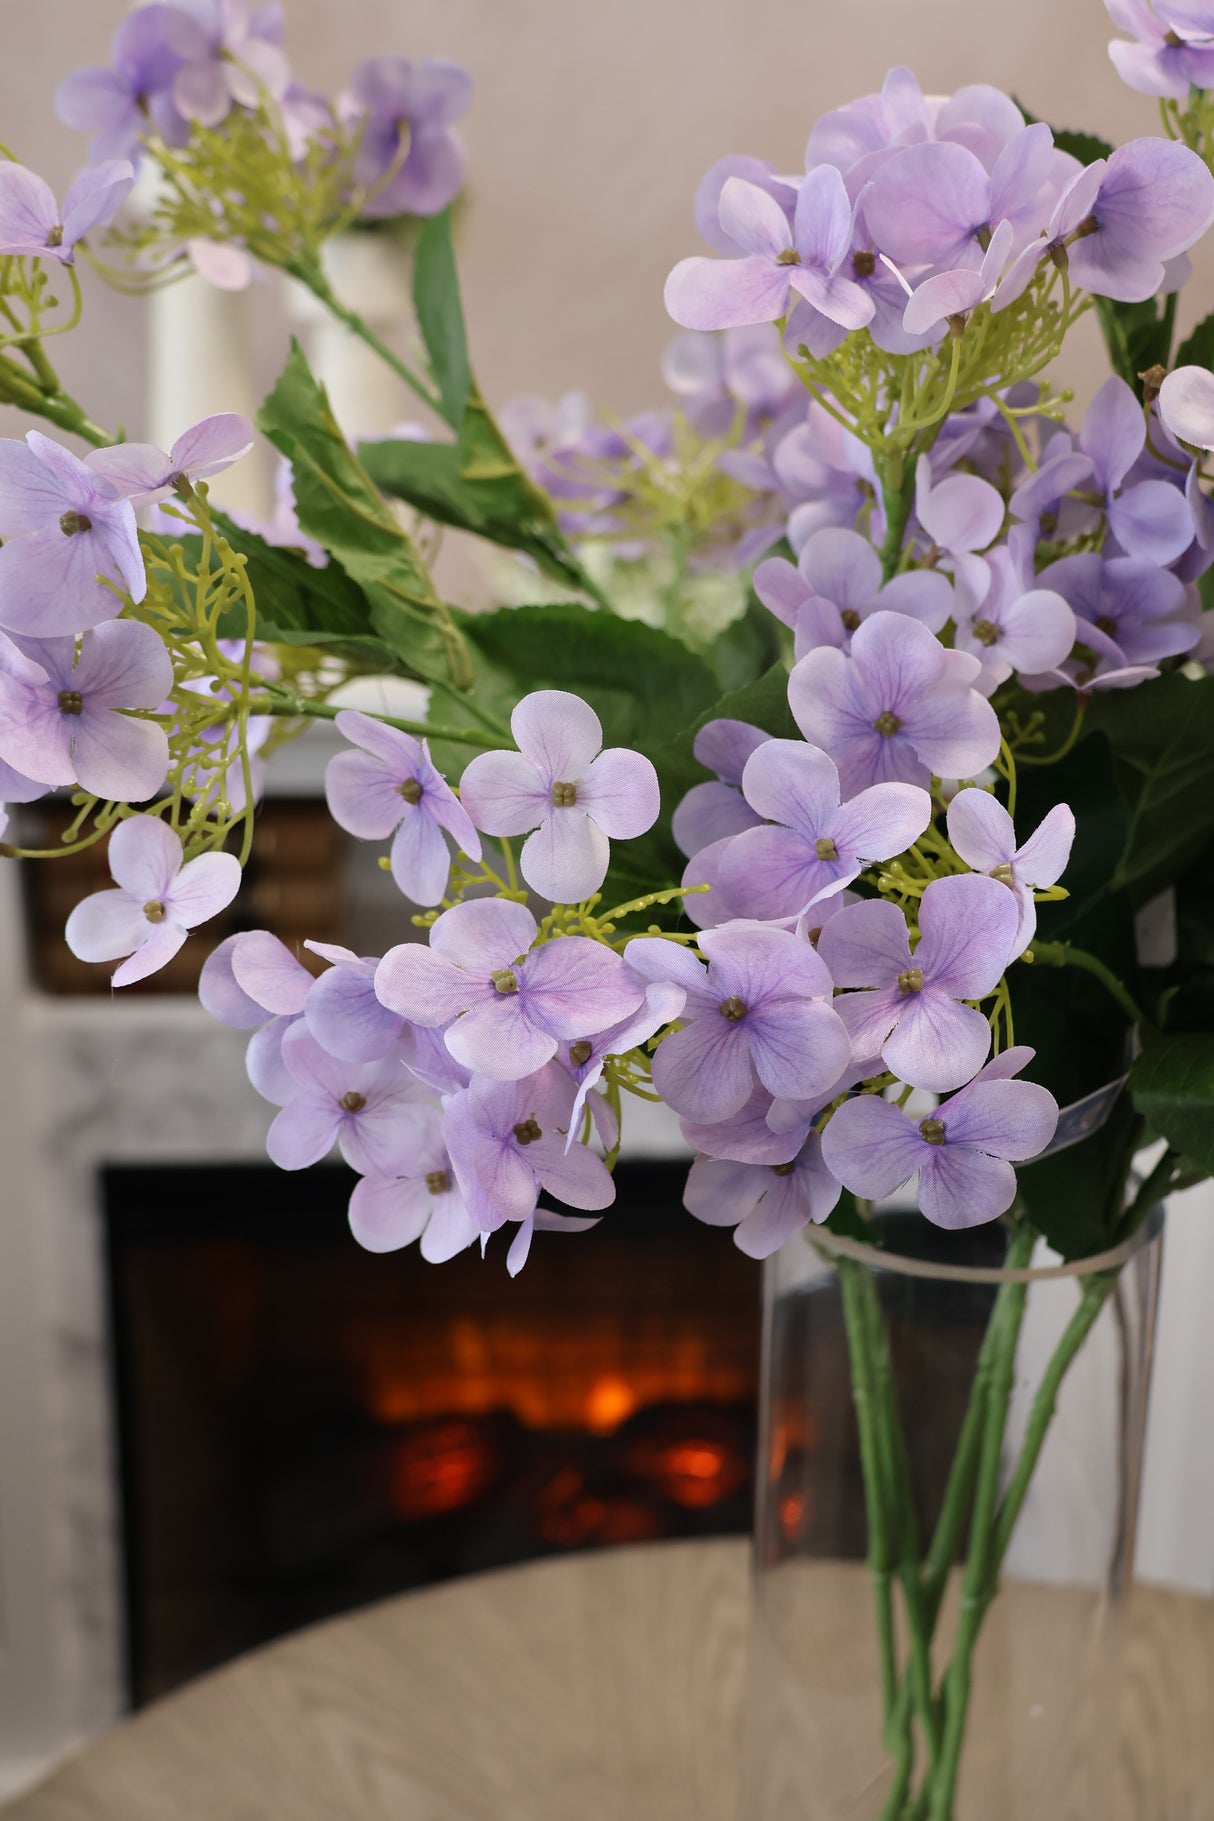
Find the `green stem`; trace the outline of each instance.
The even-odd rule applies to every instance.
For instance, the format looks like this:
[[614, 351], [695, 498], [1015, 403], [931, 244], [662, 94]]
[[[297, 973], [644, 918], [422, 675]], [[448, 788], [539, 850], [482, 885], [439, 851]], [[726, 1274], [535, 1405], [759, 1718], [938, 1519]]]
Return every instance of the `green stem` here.
[[909, 452], [905, 454], [898, 453], [888, 459], [881, 474], [882, 495], [887, 521], [886, 535], [881, 548], [883, 580], [888, 581], [896, 574], [901, 559], [903, 539], [910, 515], [914, 491], [914, 465]]
[[[1159, 1202], [1163, 1200], [1173, 1187], [1173, 1176], [1181, 1159], [1169, 1146], [1142, 1183], [1122, 1218], [1119, 1230], [1123, 1238], [1127, 1237], [1135, 1231], [1141, 1222]], [[1204, 1179], [1201, 1175], [1196, 1180]]]
[[0, 356], [0, 403], [8, 403], [33, 415], [39, 416], [97, 447], [109, 446], [116, 440], [89, 419], [75, 402], [59, 392], [47, 392], [33, 379], [23, 372], [6, 356]]
[[343, 304], [332, 289], [319, 266], [302, 265], [288, 268], [293, 276], [306, 287], [329, 312], [378, 355], [391, 370], [407, 385], [420, 400], [441, 417], [446, 417], [442, 401], [375, 333], [356, 311]]
[[1068, 943], [1060, 942], [1033, 942], [1031, 949], [1034, 963], [1050, 966], [1070, 966], [1078, 968], [1100, 980], [1110, 995], [1126, 1012], [1132, 1022], [1149, 1030], [1152, 1023], [1125, 986], [1100, 958]]
[[981, 1444], [970, 1529], [970, 1538], [954, 1652], [944, 1682], [944, 1730], [928, 1815], [931, 1821], [951, 1821], [970, 1696], [972, 1655], [990, 1594], [992, 1545], [1003, 1444], [1013, 1385], [1016, 1352], [1027, 1295], [1027, 1283], [1007, 1285], [1008, 1297], [997, 1318], [993, 1368]]
[[[288, 695], [285, 691], [249, 697], [247, 708], [249, 714], [333, 720], [343, 711], [341, 705]], [[494, 742], [474, 729], [408, 720], [370, 710], [370, 716], [385, 725], [416, 737], [462, 743], [484, 749]]]
[[[930, 1631], [927, 1626], [920, 1572], [918, 1532], [905, 1441], [896, 1405], [888, 1341], [873, 1273], [862, 1268], [861, 1289], [873, 1371], [879, 1460], [886, 1480], [889, 1508], [892, 1513], [899, 1576], [905, 1605], [910, 1654], [909, 1667], [903, 1689], [908, 1687], [926, 1746], [929, 1776], [940, 1746], [933, 1699], [930, 1654]], [[895, 1714], [905, 1729], [905, 1706], [899, 1697], [895, 1702]]]
[[1055, 1409], [1057, 1396], [1065, 1374], [1091, 1329], [1119, 1276], [1116, 1271], [1091, 1277], [1084, 1282], [1079, 1304], [1053, 1353], [1033, 1399], [1020, 1456], [994, 1522], [990, 1554], [991, 1581], [985, 1596], [988, 1602], [995, 1590], [994, 1583], [1024, 1502]]
[[862, 1471], [865, 1488], [868, 1535], [868, 1557], [876, 1604], [883, 1708], [888, 1729], [896, 1697], [897, 1677], [891, 1579], [891, 1540], [879, 1460], [872, 1377], [861, 1278], [864, 1268], [851, 1260], [839, 1259], [837, 1265], [851, 1360], [852, 1391], [857, 1420]]

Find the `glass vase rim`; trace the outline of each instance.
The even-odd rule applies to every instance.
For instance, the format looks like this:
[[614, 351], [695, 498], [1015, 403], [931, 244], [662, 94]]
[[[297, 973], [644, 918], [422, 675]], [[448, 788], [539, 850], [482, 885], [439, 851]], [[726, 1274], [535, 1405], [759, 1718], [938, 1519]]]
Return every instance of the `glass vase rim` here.
[[833, 1268], [841, 1259], [861, 1263], [892, 1276], [915, 1277], [934, 1281], [992, 1285], [1015, 1283], [1029, 1284], [1070, 1279], [1082, 1280], [1110, 1271], [1118, 1271], [1138, 1253], [1159, 1238], [1165, 1223], [1166, 1205], [1162, 1202], [1155, 1204], [1131, 1234], [1117, 1246], [1073, 1260], [1051, 1265], [1014, 1267], [952, 1264], [891, 1251], [831, 1232], [828, 1228], [805, 1227], [801, 1236]]

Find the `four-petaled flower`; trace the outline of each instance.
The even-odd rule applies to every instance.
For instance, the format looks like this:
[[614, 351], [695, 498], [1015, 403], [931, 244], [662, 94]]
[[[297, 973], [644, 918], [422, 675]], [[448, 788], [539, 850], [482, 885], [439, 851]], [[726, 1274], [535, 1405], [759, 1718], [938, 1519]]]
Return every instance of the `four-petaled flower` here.
[[178, 436], [168, 454], [151, 444], [124, 443], [93, 451], [85, 458], [87, 466], [110, 482], [120, 496], [130, 499], [132, 505], [144, 505], [173, 491], [183, 492], [193, 483], [219, 473], [249, 452], [253, 445], [253, 428], [248, 418], [231, 412], [211, 415]]
[[418, 1241], [421, 1255], [429, 1263], [445, 1262], [478, 1240], [481, 1232], [467, 1210], [443, 1136], [443, 1114], [436, 1103], [420, 1110], [411, 1120], [409, 1155], [392, 1174], [366, 1175], [355, 1187], [349, 1205], [349, 1223], [354, 1237], [366, 1250], [377, 1253], [393, 1252]]
[[469, 108], [472, 92], [471, 78], [462, 67], [443, 59], [425, 59], [415, 64], [401, 57], [385, 56], [365, 60], [357, 66], [340, 104], [341, 117], [359, 133], [355, 180], [370, 193], [362, 211], [366, 216], [435, 215], [456, 197], [463, 182], [464, 150], [451, 128]]
[[449, 1101], [444, 1114], [444, 1137], [469, 1213], [481, 1232], [492, 1232], [508, 1221], [529, 1222], [534, 1214], [539, 1193], [544, 1189], [569, 1205], [593, 1211], [607, 1207], [614, 1200], [615, 1184], [601, 1159], [580, 1143], [566, 1148], [576, 1092], [572, 1080], [558, 1064], [550, 1064], [528, 1077], [511, 1083], [474, 1079], [469, 1088]]
[[1001, 881], [972, 874], [936, 879], [924, 891], [919, 910], [921, 937], [912, 957], [905, 917], [898, 906], [886, 900], [866, 900], [846, 908], [823, 927], [818, 950], [838, 988], [858, 988], [835, 999], [835, 1009], [850, 1032], [856, 1057], [881, 1055], [889, 1069], [906, 1083], [938, 1092], [954, 1089], [972, 1077], [990, 1052], [991, 1030], [986, 1016], [964, 1001], [981, 999], [994, 990], [1010, 960], [1021, 918], [1016, 898]]
[[95, 227], [107, 222], [118, 210], [133, 186], [134, 171], [127, 160], [111, 160], [87, 168], [71, 185], [60, 208], [46, 181], [17, 163], [0, 163], [0, 255], [51, 259], [65, 265], [73, 265], [76, 245]]
[[376, 992], [386, 1006], [422, 1027], [445, 1027], [445, 1046], [458, 1061], [475, 1072], [502, 1082], [531, 1075], [554, 1056], [559, 1042], [590, 1037], [632, 1015], [644, 1000], [644, 983], [611, 948], [581, 936], [566, 936], [532, 949], [538, 926], [526, 907], [507, 899], [480, 899], [457, 905], [440, 916], [430, 930], [430, 946], [407, 942], [388, 951], [376, 972]]
[[669, 1106], [688, 1118], [706, 1121], [724, 1120], [744, 1107], [758, 1081], [774, 1096], [791, 1099], [810, 1098], [836, 1081], [852, 1052], [845, 1028], [829, 1001], [832, 988], [830, 973], [810, 943], [785, 930], [740, 922], [704, 932], [698, 940], [707, 968], [683, 947], [657, 937], [636, 938], [625, 949], [625, 960], [649, 981], [671, 981], [684, 989], [683, 1027], [662, 1040], [652, 1060], [654, 1086]]
[[132, 506], [109, 483], [68, 450], [32, 429], [24, 442], [0, 439], [0, 616], [0, 627], [36, 638], [78, 632], [119, 616], [124, 591], [138, 604], [146, 594], [146, 575]]
[[120, 987], [144, 978], [165, 965], [182, 946], [190, 930], [227, 907], [240, 887], [241, 868], [233, 854], [207, 852], [184, 864], [180, 837], [156, 816], [141, 815], [120, 822], [109, 839], [108, 861], [117, 886], [88, 896], [69, 915], [65, 932], [68, 949], [84, 962], [102, 962], [129, 956], [115, 972], [112, 984]]
[[267, 1135], [267, 1152], [280, 1169], [297, 1170], [321, 1161], [337, 1142], [345, 1162], [362, 1174], [390, 1174], [397, 1166], [403, 1167], [412, 1154], [418, 1122], [433, 1099], [406, 1067], [407, 1056], [403, 1049], [371, 1062], [356, 1063], [334, 1058], [321, 1048], [303, 1023], [296, 1023], [282, 1041], [282, 1059], [299, 1086], [275, 1118]]
[[151, 799], [165, 779], [169, 761], [168, 735], [162, 726], [122, 711], [157, 709], [173, 686], [173, 666], [165, 646], [155, 629], [137, 622], [111, 621], [84, 635], [79, 650], [71, 637], [25, 642], [23, 652], [0, 634], [0, 756], [25, 774], [57, 787], [76, 783], [99, 798], [128, 803]]
[[837, 1108], [822, 1134], [822, 1152], [826, 1167], [855, 1194], [870, 1200], [887, 1196], [918, 1173], [918, 1205], [929, 1222], [947, 1229], [969, 1228], [995, 1219], [1010, 1207], [1016, 1194], [1016, 1176], [1011, 1164], [1036, 1157], [1052, 1139], [1058, 1119], [1057, 1102], [1041, 1085], [1011, 1079], [1035, 1054], [1029, 1047], [1013, 1047], [991, 1060], [965, 1088], [921, 1119], [872, 1094], [853, 1098]]
[[901, 781], [926, 786], [931, 777], [974, 777], [998, 756], [1001, 736], [998, 720], [989, 703], [972, 687], [982, 671], [980, 661], [966, 652], [946, 650], [924, 626], [900, 614], [878, 612], [855, 631], [849, 654], [827, 647], [815, 649], [797, 663], [789, 677], [789, 704], [805, 739], [832, 754], [846, 796], [878, 781]]
[[1075, 834], [1075, 816], [1066, 804], [1054, 805], [1027, 841], [1017, 848], [1013, 820], [1007, 811], [988, 791], [972, 788], [960, 791], [948, 806], [947, 819], [948, 836], [957, 853], [971, 868], [988, 874], [1011, 889], [1017, 903], [1019, 919], [1011, 957], [1020, 955], [1032, 940], [1037, 920], [1033, 890], [1054, 886], [1067, 866]]
[[452, 837], [456, 846], [475, 861], [481, 858], [481, 842], [469, 814], [430, 759], [427, 743], [357, 711], [344, 710], [336, 717], [337, 730], [359, 750], [337, 754], [326, 767], [325, 788], [329, 811], [340, 827], [361, 839], [383, 839], [394, 833], [390, 856], [391, 873], [401, 892], [413, 902], [428, 906], [438, 904], [446, 893], [450, 872], [450, 855], [444, 831]]
[[722, 853], [718, 878], [732, 903], [741, 907], [743, 915], [764, 919], [795, 917], [817, 900], [838, 891], [856, 878], [866, 862], [887, 860], [903, 852], [926, 829], [932, 814], [929, 794], [915, 785], [893, 782], [873, 785], [840, 804], [839, 774], [828, 755], [815, 746], [789, 740], [769, 740], [749, 758], [743, 774], [743, 791], [749, 806], [765, 819], [760, 825], [736, 835]]
[[719, 197], [719, 220], [722, 231], [743, 257], [717, 261], [699, 256], [683, 260], [669, 275], [665, 291], [666, 310], [683, 328], [709, 330], [772, 322], [786, 314], [795, 293], [803, 297], [819, 312], [845, 329], [862, 328], [873, 318], [874, 302], [844, 270], [852, 248], [853, 208], [842, 177], [833, 167], [823, 166], [809, 173], [799, 185], [791, 228], [786, 212], [768, 191], [738, 176], [727, 177]]
[[495, 751], [477, 755], [466, 768], [460, 782], [461, 801], [477, 827], [491, 836], [513, 836], [531, 831], [519, 857], [522, 876], [535, 891], [555, 902], [578, 903], [599, 889], [607, 873], [610, 839], [633, 839], [652, 827], [661, 807], [657, 775], [649, 759], [624, 747], [602, 750], [602, 726], [595, 712], [578, 697], [560, 690], [543, 690], [524, 697], [511, 714], [511, 727], [519, 752]]

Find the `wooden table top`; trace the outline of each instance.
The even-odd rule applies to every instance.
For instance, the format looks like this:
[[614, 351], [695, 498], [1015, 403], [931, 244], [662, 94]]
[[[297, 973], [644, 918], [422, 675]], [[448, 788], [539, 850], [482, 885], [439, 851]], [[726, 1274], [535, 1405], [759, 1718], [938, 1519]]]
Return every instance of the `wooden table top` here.
[[[559, 1821], [868, 1821], [878, 1813], [883, 1778], [873, 1753], [875, 1653], [869, 1585], [862, 1565], [801, 1564], [774, 1577], [759, 1649], [749, 1654], [748, 1552], [739, 1540], [649, 1546], [547, 1561], [399, 1598], [299, 1634], [240, 1660], [146, 1710], [86, 1748], [4, 1813], [5, 1821]], [[1075, 1591], [1012, 1585], [992, 1610], [981, 1650], [982, 1685], [959, 1814], [987, 1821], [1210, 1821], [1214, 1814], [1214, 1603], [1140, 1588], [1116, 1608]], [[743, 1711], [761, 1738], [743, 1773]], [[763, 1699], [747, 1704], [747, 1678]]]

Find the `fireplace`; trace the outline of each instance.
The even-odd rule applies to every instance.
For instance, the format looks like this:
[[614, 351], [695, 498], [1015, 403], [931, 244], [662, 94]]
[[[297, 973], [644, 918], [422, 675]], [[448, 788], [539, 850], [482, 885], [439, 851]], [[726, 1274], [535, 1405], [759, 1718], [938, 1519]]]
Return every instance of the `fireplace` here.
[[334, 1165], [289, 1178], [260, 1165], [108, 1168], [103, 1175], [124, 1539], [128, 1696], [136, 1706], [253, 1645], [360, 1603], [444, 1579], [555, 1552], [749, 1529], [759, 1347], [760, 1271], [722, 1232], [697, 1226], [680, 1206], [686, 1164], [656, 1160], [620, 1164], [617, 1203], [589, 1235], [539, 1235], [524, 1273], [511, 1283], [498, 1248], [430, 1268], [412, 1251], [380, 1258], [359, 1251], [344, 1221], [352, 1177]]

